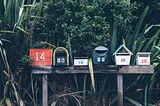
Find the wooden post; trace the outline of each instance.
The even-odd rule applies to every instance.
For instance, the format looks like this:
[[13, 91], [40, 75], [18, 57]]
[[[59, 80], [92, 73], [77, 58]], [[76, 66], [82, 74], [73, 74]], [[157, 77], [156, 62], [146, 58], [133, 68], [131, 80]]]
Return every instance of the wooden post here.
[[117, 74], [117, 81], [118, 95], [118, 106], [123, 106], [123, 75], [121, 74]]
[[48, 84], [47, 83], [48, 79], [48, 75], [44, 75], [43, 73], [42, 78], [42, 88], [43, 92], [42, 90], [42, 96], [43, 106], [48, 106]]

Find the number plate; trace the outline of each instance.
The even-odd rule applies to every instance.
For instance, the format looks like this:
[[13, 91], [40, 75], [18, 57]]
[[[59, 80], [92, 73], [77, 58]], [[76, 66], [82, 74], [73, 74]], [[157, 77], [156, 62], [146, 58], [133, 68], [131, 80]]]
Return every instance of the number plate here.
[[30, 65], [31, 66], [51, 66], [52, 64], [52, 49], [30, 49], [30, 50], [29, 54], [31, 58], [33, 61]]
[[74, 59], [74, 66], [84, 66], [88, 65], [88, 59]]

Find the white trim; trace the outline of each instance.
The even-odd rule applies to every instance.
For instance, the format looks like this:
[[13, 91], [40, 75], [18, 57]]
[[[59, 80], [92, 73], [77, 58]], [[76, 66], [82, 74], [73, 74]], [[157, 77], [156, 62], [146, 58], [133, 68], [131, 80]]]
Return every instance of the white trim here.
[[113, 53], [113, 56], [117, 54], [127, 54], [127, 53], [118, 53], [118, 51], [122, 49], [122, 47], [129, 53], [128, 54], [133, 55], [133, 53], [124, 45], [120, 45], [117, 50]]

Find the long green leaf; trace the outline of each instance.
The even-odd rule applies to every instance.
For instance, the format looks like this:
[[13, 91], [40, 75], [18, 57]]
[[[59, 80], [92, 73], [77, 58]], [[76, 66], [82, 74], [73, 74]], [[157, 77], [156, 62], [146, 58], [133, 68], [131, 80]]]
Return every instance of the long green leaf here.
[[9, 98], [5, 98], [7, 99], [5, 101], [7, 106], [12, 106], [11, 102]]
[[57, 102], [58, 101], [53, 101], [55, 102], [52, 102], [51, 106], [56, 106]]
[[79, 100], [78, 99], [78, 98], [73, 95], [71, 96], [77, 101], [78, 105], [78, 106], [82, 106]]
[[134, 31], [132, 36], [134, 36], [135, 40], [138, 36], [138, 34], [141, 28], [143, 22], [148, 12], [149, 8], [149, 6], [147, 6], [144, 11], [139, 20]]
[[95, 86], [94, 77], [94, 73], [93, 68], [92, 59], [89, 59], [89, 68], [91, 79], [93, 89], [95, 92]]
[[144, 46], [143, 51], [147, 51], [148, 47], [150, 47], [150, 46], [154, 41], [154, 40], [158, 39], [159, 33], [160, 33], [160, 29], [159, 28], [156, 32], [146, 45]]
[[[135, 40], [137, 40], [139, 35], [140, 34], [138, 34], [140, 30], [144, 20], [148, 12], [149, 8], [149, 6], [147, 6], [141, 16], [138, 22], [132, 35], [132, 36], [128, 35], [125, 37], [129, 39], [124, 39], [127, 40], [125, 41], [129, 43], [128, 45], [128, 49], [129, 48], [135, 47], [133, 45]], [[129, 36], [129, 37], [128, 38], [128, 36]]]
[[133, 104], [137, 106], [143, 106], [143, 105], [132, 99], [128, 97], [124, 97], [124, 98]]
[[160, 27], [160, 24], [157, 24], [149, 26], [145, 31], [145, 34], [151, 30], [149, 29], [152, 29], [154, 27]]
[[116, 50], [117, 46], [117, 22], [115, 20], [113, 31], [113, 35], [111, 41], [111, 53], [112, 53]]
[[26, 34], [30, 36], [31, 36], [31, 34], [23, 29], [19, 27], [17, 27], [17, 28]]
[[147, 93], [148, 89], [148, 83], [145, 88], [145, 89], [144, 102], [145, 106], [147, 106], [147, 95], [148, 91]]
[[[86, 85], [87, 79], [87, 75], [84, 76], [84, 81], [83, 90], [84, 92], [85, 91], [84, 93], [83, 91], [83, 95], [84, 99], [86, 96]], [[85, 106], [85, 103], [84, 104]]]
[[2, 19], [3, 21], [5, 9], [4, 6], [4, 1], [2, 0], [0, 0], [0, 19]]

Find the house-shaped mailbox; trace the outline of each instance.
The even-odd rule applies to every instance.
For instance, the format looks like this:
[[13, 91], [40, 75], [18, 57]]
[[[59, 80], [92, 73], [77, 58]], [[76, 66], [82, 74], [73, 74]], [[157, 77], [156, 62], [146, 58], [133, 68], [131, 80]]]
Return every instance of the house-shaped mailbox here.
[[136, 56], [136, 65], [150, 65], [150, 58], [151, 52], [138, 52]]
[[107, 48], [103, 46], [99, 46], [95, 48], [93, 52], [92, 59], [94, 64], [108, 64], [108, 48]]
[[113, 56], [115, 57], [115, 61], [116, 65], [130, 65], [131, 55], [133, 55], [133, 54], [126, 46], [123, 45], [119, 46], [119, 48], [114, 52]]
[[62, 47], [58, 47], [54, 50], [53, 57], [53, 66], [69, 66], [69, 54], [66, 48]]

